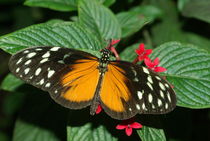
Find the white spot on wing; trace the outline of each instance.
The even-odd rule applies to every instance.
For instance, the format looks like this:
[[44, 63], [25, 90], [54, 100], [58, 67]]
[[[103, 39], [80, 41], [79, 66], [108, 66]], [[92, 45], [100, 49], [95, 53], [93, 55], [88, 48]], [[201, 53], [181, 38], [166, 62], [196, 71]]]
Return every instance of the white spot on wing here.
[[64, 54], [64, 59], [65, 59], [71, 55], [67, 54], [65, 56]]
[[50, 87], [51, 83], [48, 83], [44, 86], [46, 87]]
[[165, 84], [165, 85], [168, 89], [170, 86], [166, 83]]
[[22, 53], [26, 54], [24, 53], [30, 53], [28, 52], [30, 51], [26, 50]]
[[140, 91], [137, 91], [137, 95], [140, 100], [142, 99], [143, 95], [144, 94]]
[[51, 51], [57, 51], [61, 48], [59, 47], [54, 47], [49, 50]]
[[41, 79], [39, 83], [41, 85], [45, 84], [44, 83], [44, 79]]
[[56, 90], [53, 92], [58, 93], [58, 91]]
[[167, 92], [167, 96], [170, 103], [171, 102], [171, 98], [169, 92]]
[[20, 68], [17, 68], [16, 71], [17, 74], [20, 70]]
[[49, 78], [56, 72], [53, 70], [49, 70], [48, 74], [48, 78]]
[[159, 98], [158, 101], [157, 100], [158, 103], [159, 108], [162, 104], [162, 102]]
[[149, 103], [152, 103], [153, 98], [151, 93], [150, 95], [149, 93], [148, 97]]
[[35, 56], [37, 54], [34, 52], [30, 53], [27, 55], [27, 58], [31, 58]]
[[153, 89], [153, 87], [152, 86], [148, 81], [147, 84], [150, 88], [152, 91]]
[[29, 60], [25, 62], [25, 65], [27, 65], [31, 63], [31, 60]]
[[20, 64], [18, 63], [22, 62], [23, 57], [22, 59], [21, 57], [17, 62], [16, 64]]
[[39, 48], [34, 49], [37, 51], [41, 51], [43, 49]]
[[46, 58], [50, 56], [50, 52], [49, 51], [45, 53], [42, 57], [42, 58]]
[[156, 79], [160, 80], [162, 79], [158, 76], [154, 76], [156, 77]]
[[163, 99], [164, 97], [164, 92], [163, 94], [162, 90], [160, 90], [160, 94]]
[[148, 75], [147, 79], [151, 84], [153, 83], [152, 78], [149, 74], [149, 77]]
[[41, 68], [39, 68], [35, 71], [35, 75], [38, 76], [40, 74], [41, 70]]
[[25, 75], [26, 73], [27, 75], [30, 70], [30, 68], [26, 68], [24, 71]]
[[136, 107], [139, 111], [140, 109], [140, 105], [138, 104], [136, 104]]
[[130, 109], [129, 107], [129, 111], [132, 111], [131, 107]]
[[142, 105], [142, 109], [146, 110], [144, 109], [146, 109], [144, 102]]
[[159, 82], [159, 85], [162, 90], [165, 90], [165, 86], [161, 83], [163, 82]]
[[149, 74], [149, 72], [147, 68], [143, 67], [143, 71], [148, 74]]
[[168, 109], [168, 103], [165, 104], [165, 109]]
[[59, 60], [58, 63], [63, 64], [65, 64], [63, 60]]
[[41, 60], [40, 63], [44, 63], [44, 62], [48, 61], [48, 58], [45, 58]]

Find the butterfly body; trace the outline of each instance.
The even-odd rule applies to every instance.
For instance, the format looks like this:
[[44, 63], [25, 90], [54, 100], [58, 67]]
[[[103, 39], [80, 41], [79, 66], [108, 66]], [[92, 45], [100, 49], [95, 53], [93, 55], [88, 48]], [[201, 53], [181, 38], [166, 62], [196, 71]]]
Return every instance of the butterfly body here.
[[12, 56], [9, 62], [9, 67], [12, 73], [16, 75], [16, 76], [30, 84], [49, 92], [51, 97], [58, 103], [65, 107], [72, 109], [79, 109], [90, 106], [90, 113], [94, 116], [97, 106], [100, 104], [106, 113], [110, 116], [116, 119], [127, 119], [134, 116], [138, 113], [143, 114], [163, 114], [172, 111], [176, 105], [176, 97], [174, 92], [169, 83], [157, 74], [140, 65], [136, 65], [129, 62], [121, 61], [113, 61], [109, 60], [111, 52], [106, 49], [102, 49], [100, 58], [85, 52], [68, 48], [56, 47], [32, 47], [21, 51]]

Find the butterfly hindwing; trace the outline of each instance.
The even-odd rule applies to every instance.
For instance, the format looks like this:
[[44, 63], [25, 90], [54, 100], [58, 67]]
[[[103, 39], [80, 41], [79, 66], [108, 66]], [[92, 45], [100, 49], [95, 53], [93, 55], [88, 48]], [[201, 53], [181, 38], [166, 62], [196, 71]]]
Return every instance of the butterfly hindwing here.
[[134, 116], [138, 113], [143, 114], [162, 114], [171, 111], [175, 108], [176, 104], [176, 97], [174, 92], [169, 83], [160, 76], [154, 72], [144, 67], [139, 65], [135, 65], [131, 63], [122, 61], [112, 61], [108, 66], [108, 71], [106, 72], [101, 90], [100, 99], [103, 107], [108, 114], [112, 117], [118, 119], [127, 119]]
[[[93, 97], [92, 91], [97, 83], [98, 76], [97, 67], [97, 58], [91, 54], [76, 50], [67, 48], [57, 47], [32, 47], [21, 51], [12, 56], [9, 62], [9, 67], [12, 73], [16, 75], [16, 76], [30, 84], [49, 92], [51, 96], [55, 101], [64, 106], [69, 108], [74, 109], [82, 108], [89, 105]], [[89, 93], [85, 91], [80, 91], [86, 89], [85, 84], [79, 86], [78, 84], [83, 82], [87, 83], [92, 84], [91, 89]], [[95, 78], [92, 83], [87, 79], [92, 76]]]

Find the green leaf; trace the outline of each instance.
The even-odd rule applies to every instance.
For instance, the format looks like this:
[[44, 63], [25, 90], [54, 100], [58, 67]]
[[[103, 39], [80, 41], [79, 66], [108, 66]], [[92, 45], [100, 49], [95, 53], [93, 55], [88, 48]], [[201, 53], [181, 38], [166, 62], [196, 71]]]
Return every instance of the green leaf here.
[[8, 91], [14, 91], [20, 86], [24, 83], [24, 82], [13, 75], [12, 74], [8, 74], [4, 79], [2, 83], [1, 84], [1, 89]]
[[97, 128], [93, 127], [94, 126], [90, 123], [87, 123], [87, 124], [77, 127], [72, 127], [68, 126], [67, 129], [67, 133], [69, 133], [68, 136], [68, 141], [78, 141], [76, 140], [83, 141], [87, 141], [87, 140], [91, 141], [95, 140], [96, 141], [100, 140], [101, 141], [117, 141], [117, 138], [113, 137], [107, 130], [103, 125], [99, 125]]
[[77, 8], [77, 1], [79, 0], [26, 0], [24, 4], [28, 6], [40, 7], [47, 8], [60, 11], [69, 11], [76, 10]]
[[163, 11], [159, 8], [155, 6], [151, 5], [143, 5], [145, 6], [141, 6], [135, 7], [130, 10], [131, 12], [135, 12], [135, 13], [143, 15], [147, 20], [149, 22], [151, 22], [157, 18], [162, 17], [163, 15]]
[[200, 47], [201, 48], [207, 50], [210, 54], [210, 40], [209, 39], [202, 36], [197, 35], [199, 34], [189, 33], [183, 33], [183, 36], [185, 36], [187, 41], [186, 42], [193, 44]]
[[144, 15], [143, 15], [139, 13], [133, 12], [122, 12], [118, 14], [117, 13], [117, 17], [119, 22], [121, 26], [122, 32], [122, 37], [126, 37], [131, 35], [140, 30], [145, 24], [149, 22]]
[[34, 88], [31, 88], [31, 92], [28, 92], [27, 95], [28, 97], [26, 99], [22, 109], [16, 122], [13, 137], [13, 141], [60, 141], [65, 140], [65, 130], [66, 112], [65, 108], [62, 107], [54, 103], [49, 96], [45, 93]]
[[[24, 4], [28, 6], [37, 7], [49, 8], [50, 9], [60, 11], [72, 11], [77, 10], [78, 6], [78, 1], [80, 0], [26, 0]], [[108, 6], [112, 5], [115, 1], [116, 0], [98, 0], [99, 2], [104, 4], [104, 5]]]
[[145, 126], [143, 126], [143, 128], [139, 130], [137, 130], [137, 132], [139, 135], [142, 141], [166, 141], [166, 139], [163, 129], [159, 129]]
[[70, 22], [52, 21], [52, 22], [34, 25], [20, 30], [1, 37], [0, 40], [0, 48], [7, 52], [12, 53], [14, 53], [24, 48], [30, 47], [33, 46], [58, 46], [70, 48], [83, 49], [95, 50], [99, 50], [103, 47], [97, 39], [82, 27], [79, 25], [75, 23]]
[[115, 3], [116, 0], [100, 0], [104, 2], [103, 3], [104, 5], [109, 7], [110, 6], [114, 3]]
[[199, 49], [196, 47], [192, 45], [186, 44], [182, 44], [178, 42], [168, 42], [170, 43], [166, 43], [155, 49], [151, 56], [152, 56], [152, 59], [156, 58], [157, 56], [160, 60], [160, 66], [167, 68], [167, 72], [164, 74], [167, 78], [167, 79], [174, 87], [174, 89], [177, 95], [178, 101], [178, 105], [183, 107], [194, 108], [209, 108], [210, 106], [210, 85], [209, 87], [210, 81], [210, 56], [207, 51]]
[[32, 124], [26, 122], [19, 119], [16, 121], [14, 134], [13, 141], [60, 141], [53, 133], [48, 131], [45, 129]]
[[137, 55], [135, 52], [136, 49], [138, 49], [139, 43], [135, 43], [137, 44], [134, 44], [128, 47], [120, 53], [121, 60], [127, 61], [131, 62], [135, 60], [134, 59], [138, 56]]
[[208, 0], [199, 0], [201, 1], [195, 0], [191, 0], [191, 1], [187, 3], [184, 7], [182, 11], [182, 14], [187, 17], [192, 17], [206, 22], [210, 23], [210, 8], [209, 10], [210, 5], [210, 1]]
[[69, 117], [68, 120], [69, 120], [67, 128], [67, 141], [99, 141], [97, 140], [104, 141], [117, 141], [118, 139], [112, 135], [106, 126], [111, 125], [112, 125], [113, 121], [114, 120], [107, 119], [103, 113], [101, 117], [101, 115], [97, 115], [93, 117], [92, 118], [89, 114], [89, 109], [82, 109], [84, 110], [76, 111], [72, 111], [69, 113]]
[[79, 3], [79, 20], [81, 24], [88, 28], [102, 41], [105, 39], [109, 39], [113, 38], [117, 39], [121, 37], [121, 31], [120, 26], [117, 19], [113, 13], [107, 8], [95, 0], [81, 0]]
[[178, 4], [177, 2], [178, 8], [181, 12], [182, 10], [187, 3], [191, 1], [192, 0], [178, 0]]

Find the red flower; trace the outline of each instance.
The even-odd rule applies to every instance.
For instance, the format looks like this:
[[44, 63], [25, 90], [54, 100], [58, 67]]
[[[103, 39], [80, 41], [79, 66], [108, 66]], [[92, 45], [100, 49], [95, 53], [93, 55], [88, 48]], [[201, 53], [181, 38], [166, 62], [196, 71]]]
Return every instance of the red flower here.
[[96, 114], [99, 114], [102, 110], [101, 104], [100, 106], [99, 104], [96, 110]]
[[136, 49], [135, 51], [138, 55], [138, 60], [141, 61], [150, 57], [147, 56], [152, 53], [152, 49], [145, 49], [144, 45], [145, 46], [142, 42], [139, 46], [139, 49]]
[[145, 58], [147, 59], [144, 59], [144, 62], [147, 67], [152, 70], [156, 72], [162, 72], [166, 71], [166, 69], [162, 67], [160, 67], [158, 66], [159, 62], [159, 59], [158, 58], [154, 59], [153, 63], [149, 58]]
[[135, 123], [133, 118], [131, 119], [130, 119], [122, 121], [122, 123], [117, 125], [116, 128], [116, 129], [121, 130], [125, 129], [125, 132], [127, 136], [130, 136], [132, 134], [133, 128], [136, 129], [142, 128], [142, 125], [140, 123], [136, 122]]

